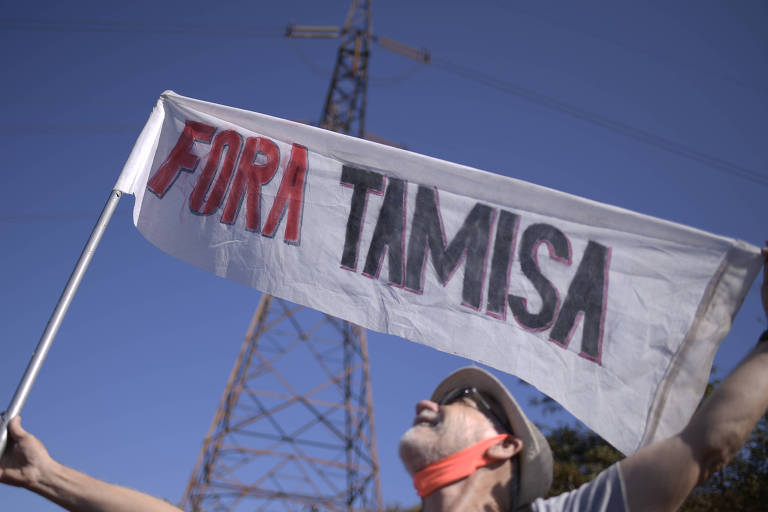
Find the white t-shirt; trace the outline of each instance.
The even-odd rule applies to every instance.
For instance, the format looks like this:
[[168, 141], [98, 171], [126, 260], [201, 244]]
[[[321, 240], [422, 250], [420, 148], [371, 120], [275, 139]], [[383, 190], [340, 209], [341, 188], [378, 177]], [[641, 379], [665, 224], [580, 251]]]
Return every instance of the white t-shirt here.
[[627, 512], [625, 485], [617, 462], [599, 474], [596, 478], [574, 490], [548, 499], [539, 498], [531, 504], [531, 511], [536, 512]]

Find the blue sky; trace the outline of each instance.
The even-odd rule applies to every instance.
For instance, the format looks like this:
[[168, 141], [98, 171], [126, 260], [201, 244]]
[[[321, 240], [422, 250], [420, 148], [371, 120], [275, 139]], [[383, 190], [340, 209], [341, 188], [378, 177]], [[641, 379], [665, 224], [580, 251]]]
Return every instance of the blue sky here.
[[[429, 49], [436, 62], [428, 67], [373, 47], [366, 127], [373, 133], [424, 154], [521, 179], [760, 245], [768, 235], [766, 192], [768, 188], [768, 32], [768, 5], [759, 1], [606, 2], [391, 2], [373, 2], [374, 32], [404, 43]], [[184, 95], [295, 120], [318, 120], [331, 75], [338, 42], [285, 40], [281, 35], [287, 23], [337, 25], [343, 22], [348, 1], [305, 1], [139, 2], [0, 2], [0, 53], [4, 69], [0, 89], [2, 171], [0, 297], [0, 400], [9, 401], [87, 236], [160, 92], [170, 88]], [[130, 223], [131, 198], [124, 198], [23, 411], [24, 422], [59, 460], [102, 478], [140, 489], [176, 502], [180, 498], [260, 294], [172, 259], [146, 242]], [[411, 421], [413, 403], [429, 394], [438, 379], [466, 361], [396, 338], [373, 333], [368, 335], [384, 502], [410, 504], [418, 501], [396, 457], [397, 438]], [[721, 376], [748, 351], [765, 324], [754, 285], [714, 361]], [[0, 488], [0, 501], [7, 510], [58, 510], [22, 490]], [[527, 395], [512, 376], [504, 380]]]

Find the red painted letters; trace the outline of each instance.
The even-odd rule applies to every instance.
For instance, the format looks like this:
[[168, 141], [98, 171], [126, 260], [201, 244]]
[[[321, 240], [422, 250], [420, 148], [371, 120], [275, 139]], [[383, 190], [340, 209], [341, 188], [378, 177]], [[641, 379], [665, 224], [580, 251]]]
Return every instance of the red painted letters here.
[[284, 238], [286, 242], [298, 243], [303, 203], [303, 193], [307, 170], [307, 148], [295, 143], [292, 148], [290, 159], [285, 171], [276, 197], [263, 230], [263, 234], [270, 237], [274, 236], [275, 231], [283, 215], [287, 203], [288, 212]]
[[[176, 144], [167, 158], [148, 182], [147, 188], [162, 200], [182, 171], [193, 173], [200, 159], [192, 150], [196, 141], [212, 144], [205, 164], [189, 197], [189, 207], [192, 212], [204, 215], [211, 215], [224, 205], [220, 223], [235, 224], [241, 205], [245, 201], [245, 229], [256, 232], [260, 232], [261, 188], [272, 180], [276, 174], [280, 164], [280, 151], [274, 141], [264, 137], [249, 137], [243, 145], [243, 137], [235, 130], [225, 130], [213, 136], [216, 131], [214, 127], [195, 121], [186, 121], [185, 126]], [[262, 232], [264, 236], [273, 237], [283, 217], [286, 216], [284, 242], [299, 244], [304, 194], [308, 164], [307, 148], [294, 143], [274, 201], [272, 204]]]
[[[237, 161], [242, 143], [242, 138], [238, 133], [232, 130], [226, 130], [216, 135], [205, 166], [190, 196], [190, 208], [193, 212], [209, 215], [217, 210], [221, 203]], [[210, 188], [216, 171], [220, 167], [218, 176], [208, 198], [201, 210], [201, 208], [205, 195]], [[226, 148], [226, 153], [222, 162], [222, 153]]]
[[[253, 231], [260, 231], [260, 214], [261, 186], [268, 183], [275, 175], [279, 161], [279, 150], [275, 143], [269, 139], [260, 137], [252, 137], [247, 139], [224, 210], [220, 221], [230, 224], [234, 223], [244, 196], [246, 205], [246, 229]], [[254, 163], [258, 155], [264, 155], [267, 160], [261, 164]]]
[[177, 142], [168, 157], [148, 183], [147, 188], [162, 199], [181, 171], [193, 172], [198, 162], [199, 158], [190, 152], [196, 139], [209, 144], [215, 130], [214, 127], [193, 121], [186, 121], [184, 129]]

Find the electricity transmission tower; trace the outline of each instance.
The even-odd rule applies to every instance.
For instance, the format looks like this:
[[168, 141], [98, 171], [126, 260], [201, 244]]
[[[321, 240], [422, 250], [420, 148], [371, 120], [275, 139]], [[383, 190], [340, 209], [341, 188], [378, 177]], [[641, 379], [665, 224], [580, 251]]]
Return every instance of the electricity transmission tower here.
[[381, 510], [381, 500], [365, 333], [363, 329], [329, 316], [264, 294], [251, 322], [222, 399], [205, 440], [181, 506], [190, 511], [282, 510], [333, 511]]
[[[264, 294], [252, 320], [218, 408], [204, 442], [181, 504], [188, 511], [289, 510], [370, 511], [382, 508], [366, 339], [363, 328]], [[332, 27], [288, 27], [287, 37], [341, 37], [335, 68], [320, 123], [323, 128], [363, 137], [371, 30], [370, 0], [353, 0], [342, 31]]]
[[353, 0], [341, 36], [342, 40], [338, 50], [336, 63], [320, 122], [320, 127], [339, 132], [365, 138], [364, 128], [368, 73], [368, 64], [371, 40], [371, 0]]

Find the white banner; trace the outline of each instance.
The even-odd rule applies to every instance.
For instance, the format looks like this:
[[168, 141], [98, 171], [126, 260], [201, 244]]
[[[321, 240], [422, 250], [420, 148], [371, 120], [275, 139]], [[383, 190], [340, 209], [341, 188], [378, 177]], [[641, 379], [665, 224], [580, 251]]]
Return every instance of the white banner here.
[[758, 247], [530, 184], [363, 140], [272, 117], [165, 93], [161, 96], [115, 187], [136, 196], [134, 222], [145, 237], [164, 251], [215, 274], [378, 331], [390, 333], [487, 364], [525, 379], [560, 403], [624, 453], [631, 453], [646, 443], [675, 434], [687, 422], [704, 390], [714, 354], [761, 265]]

